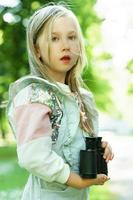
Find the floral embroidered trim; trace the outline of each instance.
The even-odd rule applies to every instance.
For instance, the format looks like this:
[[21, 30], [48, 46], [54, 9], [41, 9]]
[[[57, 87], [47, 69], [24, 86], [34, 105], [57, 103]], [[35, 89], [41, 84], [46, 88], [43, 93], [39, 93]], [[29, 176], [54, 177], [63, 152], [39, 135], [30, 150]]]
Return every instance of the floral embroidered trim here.
[[51, 115], [50, 116], [50, 120], [52, 127], [52, 136], [51, 136], [53, 144], [55, 144], [58, 138], [60, 123], [61, 125], [61, 120], [63, 116], [63, 112], [61, 106], [61, 104], [59, 100], [52, 90], [52, 89], [47, 87], [47, 91], [42, 89], [42, 86], [40, 89], [40, 84], [34, 84], [33, 82], [32, 87], [32, 92], [30, 100], [31, 103], [41, 103], [46, 105], [50, 107], [52, 111]]
[[60, 125], [61, 125], [61, 120], [63, 116], [63, 111], [62, 111], [60, 102], [56, 95], [54, 94], [52, 90], [48, 89], [50, 90], [48, 90], [51, 97], [51, 103], [52, 101], [51, 106], [52, 114], [50, 118], [50, 119], [52, 126], [53, 131], [52, 135], [52, 139], [53, 143], [55, 143], [58, 137]]

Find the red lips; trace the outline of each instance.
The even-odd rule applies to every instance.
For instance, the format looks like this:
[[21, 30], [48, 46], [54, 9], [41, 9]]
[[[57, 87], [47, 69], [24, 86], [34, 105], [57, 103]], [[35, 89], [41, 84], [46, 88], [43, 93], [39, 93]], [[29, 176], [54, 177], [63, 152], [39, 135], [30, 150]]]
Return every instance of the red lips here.
[[70, 60], [72, 58], [68, 55], [66, 55], [64, 56], [59, 60]]

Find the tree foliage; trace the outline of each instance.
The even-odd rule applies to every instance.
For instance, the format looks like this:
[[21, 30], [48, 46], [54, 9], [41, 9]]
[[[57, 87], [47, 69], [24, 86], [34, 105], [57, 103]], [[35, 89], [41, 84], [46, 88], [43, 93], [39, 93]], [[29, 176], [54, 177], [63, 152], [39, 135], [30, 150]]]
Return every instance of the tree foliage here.
[[[126, 69], [130, 72], [129, 73], [133, 74], [133, 59], [131, 59], [128, 63], [126, 68], [128, 68]], [[128, 87], [128, 91], [127, 91], [129, 95], [133, 95], [133, 79], [129, 82]]]

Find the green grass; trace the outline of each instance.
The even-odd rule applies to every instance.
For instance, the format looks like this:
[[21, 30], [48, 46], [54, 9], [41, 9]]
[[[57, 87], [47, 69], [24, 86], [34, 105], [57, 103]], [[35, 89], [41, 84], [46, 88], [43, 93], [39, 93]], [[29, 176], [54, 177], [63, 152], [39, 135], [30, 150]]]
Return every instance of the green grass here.
[[[11, 146], [9, 147], [0, 147], [0, 200], [19, 200], [21, 195], [21, 193], [26, 182], [28, 177], [28, 172], [25, 170], [19, 167], [18, 162], [17, 164], [16, 148], [15, 146]], [[116, 200], [116, 199], [115, 195], [110, 192], [107, 185], [104, 186], [95, 186], [91, 187], [90, 196], [90, 200]]]
[[116, 200], [117, 198], [116, 194], [113, 194], [113, 193], [109, 191], [109, 189], [107, 185], [103, 185], [105, 186], [92, 186], [90, 192], [90, 200]]
[[0, 148], [0, 184], [0, 190], [6, 190], [18, 188], [22, 188], [26, 182], [28, 175], [28, 174], [25, 169], [20, 168], [17, 162], [16, 153], [16, 147], [14, 146], [12, 147], [4, 147]]
[[13, 146], [7, 147], [0, 147], [0, 160], [3, 159], [1, 160], [6, 159], [16, 158], [16, 147], [14, 144]]

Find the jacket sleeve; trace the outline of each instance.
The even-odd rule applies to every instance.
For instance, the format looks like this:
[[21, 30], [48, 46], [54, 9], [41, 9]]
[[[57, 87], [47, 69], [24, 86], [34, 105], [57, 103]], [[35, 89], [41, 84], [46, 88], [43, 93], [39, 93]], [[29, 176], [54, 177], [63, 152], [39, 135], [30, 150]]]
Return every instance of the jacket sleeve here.
[[[52, 149], [52, 138], [51, 140], [52, 129], [50, 121], [50, 115], [52, 111], [51, 110], [47, 103], [49, 99], [47, 92], [41, 90], [41, 99], [39, 103], [39, 100], [35, 102], [35, 97], [33, 102], [30, 101], [29, 95], [33, 94], [31, 87], [25, 88], [17, 94], [14, 100], [14, 118], [16, 130], [17, 147], [17, 151], [19, 164], [33, 174], [49, 182], [55, 181], [64, 184], [67, 180], [70, 174], [70, 170], [69, 165], [65, 163], [63, 159], [54, 151]], [[36, 92], [34, 90], [34, 97], [39, 95], [35, 96]]]

